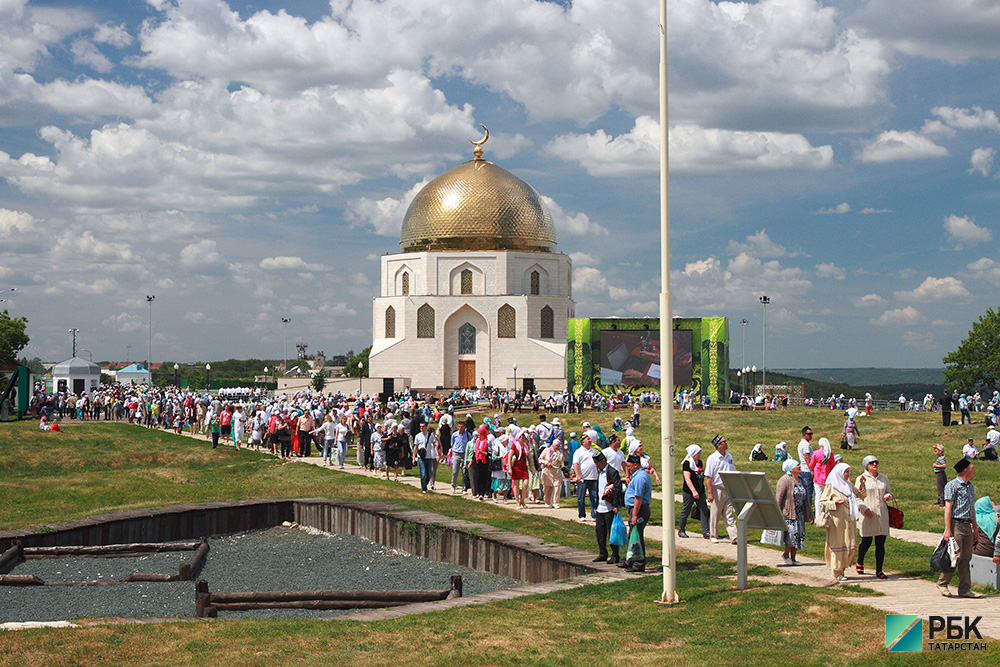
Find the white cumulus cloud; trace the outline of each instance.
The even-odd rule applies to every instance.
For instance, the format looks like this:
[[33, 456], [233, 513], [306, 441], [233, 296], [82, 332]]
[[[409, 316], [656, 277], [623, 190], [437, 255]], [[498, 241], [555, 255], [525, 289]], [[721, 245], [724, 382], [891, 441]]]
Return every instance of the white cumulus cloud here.
[[871, 323], [881, 326], [908, 326], [918, 324], [926, 319], [918, 310], [911, 306], [908, 306], [903, 308], [888, 310], [877, 318], [870, 320]]
[[950, 215], [944, 219], [943, 227], [949, 236], [957, 245], [959, 249], [967, 245], [975, 245], [992, 241], [992, 232], [987, 228], [977, 225], [973, 219], [964, 216]]
[[964, 285], [962, 281], [954, 277], [937, 278], [928, 276], [916, 289], [909, 291], [897, 291], [894, 296], [898, 299], [926, 302], [969, 298], [971, 294]]
[[994, 148], [990, 147], [984, 148], [977, 148], [973, 150], [970, 160], [970, 167], [967, 173], [978, 173], [984, 177], [988, 177], [992, 171], [996, 152]]
[[846, 277], [846, 271], [842, 268], [837, 266], [833, 263], [818, 263], [816, 266], [816, 275], [820, 278], [828, 278], [836, 280], [844, 280]]
[[912, 131], [899, 131], [891, 130], [882, 133], [876, 138], [866, 143], [855, 156], [860, 162], [879, 163], [947, 157], [948, 153], [946, 148], [937, 144], [922, 134]]
[[822, 208], [811, 212], [816, 215], [823, 215], [844, 214], [848, 213], [852, 210], [849, 203], [843, 202], [834, 207]]

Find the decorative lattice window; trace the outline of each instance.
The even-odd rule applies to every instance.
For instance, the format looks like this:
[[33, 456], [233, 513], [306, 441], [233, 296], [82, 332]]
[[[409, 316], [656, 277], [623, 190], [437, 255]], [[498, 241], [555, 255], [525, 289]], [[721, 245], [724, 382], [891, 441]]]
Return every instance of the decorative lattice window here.
[[470, 323], [464, 323], [459, 329], [459, 354], [476, 354], [476, 328]]
[[473, 274], [470, 269], [466, 269], [461, 272], [461, 294], [465, 295], [468, 294], [472, 294], [473, 288]]
[[530, 294], [535, 295], [540, 295], [540, 275], [538, 271], [532, 271], [530, 275]]
[[394, 307], [390, 306], [385, 310], [385, 338], [390, 339], [395, 337], [396, 320]]
[[554, 338], [554, 314], [552, 308], [548, 306], [542, 308], [540, 315], [540, 338]]
[[516, 312], [514, 308], [508, 304], [504, 304], [498, 311], [498, 324], [497, 329], [499, 338], [516, 338]]
[[406, 296], [410, 294], [410, 276], [408, 272], [404, 272], [401, 279], [402, 285], [402, 295]]
[[429, 304], [425, 304], [417, 310], [417, 338], [435, 338], [435, 311]]

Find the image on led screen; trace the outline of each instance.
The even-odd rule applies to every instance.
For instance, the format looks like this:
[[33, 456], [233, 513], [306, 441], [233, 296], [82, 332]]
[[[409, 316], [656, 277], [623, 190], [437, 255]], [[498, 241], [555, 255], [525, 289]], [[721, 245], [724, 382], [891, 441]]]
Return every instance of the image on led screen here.
[[[601, 333], [601, 357], [600, 376], [602, 385], [633, 385], [646, 386], [659, 385], [661, 381], [660, 348], [660, 330], [621, 331], [604, 329]], [[674, 330], [673, 338], [674, 385], [687, 386], [692, 384], [693, 376], [692, 331], [687, 330]]]

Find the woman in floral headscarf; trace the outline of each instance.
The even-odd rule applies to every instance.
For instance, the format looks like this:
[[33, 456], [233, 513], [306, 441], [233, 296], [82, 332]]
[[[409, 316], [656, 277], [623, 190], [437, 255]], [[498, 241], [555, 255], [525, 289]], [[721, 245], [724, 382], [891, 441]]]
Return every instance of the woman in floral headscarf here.
[[825, 559], [831, 569], [833, 577], [838, 581], [848, 581], [843, 571], [856, 561], [857, 545], [857, 530], [856, 523], [861, 515], [854, 489], [849, 480], [851, 467], [845, 463], [838, 463], [829, 474], [820, 502], [821, 510], [829, 515], [826, 529], [827, 536], [825, 550]]

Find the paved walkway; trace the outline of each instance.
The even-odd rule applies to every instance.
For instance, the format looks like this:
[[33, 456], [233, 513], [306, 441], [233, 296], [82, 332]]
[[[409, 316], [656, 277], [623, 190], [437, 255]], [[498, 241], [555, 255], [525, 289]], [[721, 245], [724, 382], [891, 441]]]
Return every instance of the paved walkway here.
[[[978, 626], [984, 636], [1000, 639], [1000, 595], [994, 595], [981, 599], [946, 598], [941, 596], [935, 584], [926, 580], [903, 577], [889, 573], [889, 579], [878, 580], [872, 571], [860, 576], [848, 570], [849, 584], [859, 585], [880, 592], [882, 596], [839, 598], [847, 603], [867, 605], [893, 614], [915, 614], [925, 618], [931, 615], [966, 615], [983, 617]], [[789, 583], [828, 588], [836, 586], [825, 561], [801, 556], [802, 567], [786, 567], [777, 551], [754, 544], [748, 544], [748, 565], [762, 565], [780, 569], [781, 575], [761, 579], [775, 583]], [[677, 549], [716, 556], [735, 561], [737, 547], [724, 540], [717, 544], [699, 537], [676, 539]], [[513, 503], [496, 505], [513, 511], [552, 516], [569, 521], [578, 521], [575, 498], [563, 498], [562, 508], [552, 509], [542, 504], [529, 503], [527, 509], [517, 510]], [[908, 530], [893, 530], [894, 537], [935, 547], [940, 538], [937, 534]], [[342, 472], [334, 466], [331, 470], [350, 474], [369, 475], [355, 463], [349, 461]], [[415, 468], [398, 482], [419, 488], [420, 484]], [[436, 481], [434, 493], [462, 496], [453, 493], [450, 485]], [[320, 457], [294, 460], [308, 464], [323, 465]], [[651, 530], [646, 535], [655, 542], [661, 533], [657, 530]], [[951, 588], [952, 594], [957, 596], [957, 578]], [[477, 502], [468, 495], [464, 497], [470, 502]], [[593, 527], [594, 522], [588, 518], [587, 523]], [[684, 591], [678, 591], [682, 599]]]

